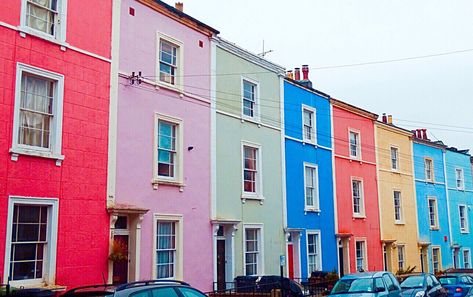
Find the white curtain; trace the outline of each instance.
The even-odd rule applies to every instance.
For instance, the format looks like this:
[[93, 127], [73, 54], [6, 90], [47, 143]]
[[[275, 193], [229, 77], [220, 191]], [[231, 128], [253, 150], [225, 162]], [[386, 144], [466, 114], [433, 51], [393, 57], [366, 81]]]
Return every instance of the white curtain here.
[[29, 0], [28, 7], [27, 17], [28, 19], [28, 26], [43, 32], [50, 34], [54, 34], [53, 28], [54, 20], [54, 14], [45, 8], [55, 9], [53, 2], [56, 0]]

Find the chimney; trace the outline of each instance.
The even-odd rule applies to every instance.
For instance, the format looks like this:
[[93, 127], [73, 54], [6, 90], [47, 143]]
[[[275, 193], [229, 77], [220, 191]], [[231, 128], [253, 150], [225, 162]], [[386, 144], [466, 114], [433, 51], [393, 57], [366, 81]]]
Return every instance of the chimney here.
[[387, 123], [387, 118], [386, 113], [383, 113], [382, 116], [382, 121], [383, 123]]
[[302, 68], [303, 80], [309, 80], [309, 69], [308, 65], [302, 65]]
[[295, 68], [295, 78], [293, 78], [297, 81], [301, 80], [300, 79], [300, 68], [296, 67], [298, 68]]
[[288, 70], [286, 74], [286, 77], [290, 79], [294, 79], [293, 72], [292, 70]]
[[420, 139], [422, 138], [421, 131], [421, 129], [416, 129], [416, 137]]
[[183, 2], [176, 2], [175, 4], [175, 8], [180, 11], [183, 12]]
[[422, 133], [422, 139], [427, 140], [428, 140], [427, 135], [427, 129], [423, 128], [425, 129], [421, 129]]
[[387, 118], [387, 122], [388, 124], [392, 124], [392, 115], [388, 115]]
[[415, 139], [417, 137], [416, 130], [411, 130], [412, 134], [412, 135]]

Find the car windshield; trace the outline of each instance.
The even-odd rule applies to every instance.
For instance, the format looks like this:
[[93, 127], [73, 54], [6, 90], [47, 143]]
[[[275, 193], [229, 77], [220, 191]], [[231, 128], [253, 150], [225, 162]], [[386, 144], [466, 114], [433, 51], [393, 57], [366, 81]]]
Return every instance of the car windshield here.
[[411, 276], [405, 279], [401, 284], [401, 288], [403, 289], [422, 288], [424, 283], [424, 276], [422, 276], [418, 275], [420, 276]]
[[357, 293], [369, 293], [374, 292], [373, 287], [373, 279], [371, 278], [361, 278], [357, 279], [342, 279], [337, 282], [332, 291], [331, 294], [336, 294]]
[[442, 285], [452, 285], [457, 283], [457, 277], [442, 277], [438, 279]]

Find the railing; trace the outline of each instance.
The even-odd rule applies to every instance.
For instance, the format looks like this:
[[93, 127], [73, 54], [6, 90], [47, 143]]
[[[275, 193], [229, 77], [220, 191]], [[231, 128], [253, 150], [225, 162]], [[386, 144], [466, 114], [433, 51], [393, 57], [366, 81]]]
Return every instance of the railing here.
[[39, 288], [24, 288], [22, 287], [18, 288], [9, 286], [11, 285], [0, 284], [0, 296], [3, 297], [22, 297], [43, 296], [53, 296], [57, 295], [53, 291]]
[[305, 296], [321, 296], [328, 295], [332, 289], [335, 284], [337, 280], [323, 280], [311, 278], [294, 278], [293, 280], [299, 284], [303, 289], [302, 289], [304, 297]]

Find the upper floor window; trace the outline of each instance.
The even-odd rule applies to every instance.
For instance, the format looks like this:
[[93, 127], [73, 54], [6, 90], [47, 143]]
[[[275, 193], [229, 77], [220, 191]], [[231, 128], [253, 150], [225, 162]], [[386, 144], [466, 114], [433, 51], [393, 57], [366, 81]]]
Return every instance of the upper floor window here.
[[463, 169], [459, 168], [457, 168], [456, 170], [455, 168], [456, 184], [456, 188], [460, 190], [463, 190], [464, 188], [464, 174]]
[[391, 169], [394, 170], [399, 170], [399, 163], [398, 152], [398, 148], [393, 147], [392, 146], [390, 150], [391, 152]]
[[315, 232], [309, 232], [307, 235], [307, 248], [308, 272], [309, 276], [310, 276], [312, 272], [321, 270], [320, 247], [320, 237], [319, 233]]
[[315, 109], [305, 106], [301, 109], [303, 109], [303, 141], [315, 144], [316, 142], [316, 124], [315, 113]]
[[258, 114], [257, 107], [257, 84], [249, 81], [245, 79], [243, 79], [243, 93], [242, 104], [243, 114], [244, 116], [253, 118], [257, 117], [257, 112]]
[[305, 210], [319, 210], [318, 179], [318, 171], [316, 166], [310, 165], [305, 165], [304, 168], [305, 177], [304, 181], [305, 185]]
[[160, 33], [158, 33], [158, 45], [158, 56], [157, 75], [159, 79], [158, 82], [163, 83], [168, 86], [179, 89], [183, 89], [183, 64], [183, 43], [173, 38]]
[[464, 205], [459, 205], [459, 212], [460, 228], [461, 232], [466, 233], [469, 231], [468, 224], [468, 218], [467, 207]]
[[429, 220], [430, 228], [433, 229], [437, 229], [439, 228], [438, 221], [438, 214], [437, 199], [434, 197], [429, 197], [428, 200]]
[[14, 128], [12, 148], [12, 153], [20, 153], [31, 154], [48, 157], [59, 156], [61, 151], [63, 90], [64, 80], [64, 76], [21, 64], [17, 64], [17, 79], [14, 122]]
[[350, 131], [349, 134], [349, 145], [350, 157], [355, 158], [360, 158], [361, 154], [360, 149], [360, 135], [359, 133], [354, 131]]
[[255, 146], [245, 144], [242, 149], [243, 157], [243, 194], [244, 198], [258, 198], [261, 194], [261, 183], [260, 152], [260, 148]]
[[66, 0], [22, 0], [23, 2], [22, 6], [21, 23], [25, 29], [32, 29], [33, 32], [44, 37], [49, 38], [59, 39], [64, 42], [65, 38], [65, 22], [61, 19], [66, 13]]
[[156, 136], [156, 162], [154, 166], [154, 172], [155, 170], [154, 178], [155, 180], [175, 182], [182, 182], [182, 167], [183, 163], [182, 142], [182, 129], [183, 124], [181, 120], [160, 114], [155, 114]]
[[424, 164], [425, 178], [427, 181], [433, 181], [434, 177], [434, 174], [433, 169], [434, 171], [433, 164], [433, 160], [429, 158], [425, 158], [424, 160]]
[[356, 179], [352, 180], [352, 194], [353, 208], [353, 212], [354, 216], [364, 216], [364, 205], [363, 188], [363, 184], [361, 180], [354, 180]]
[[399, 191], [395, 191], [393, 192], [394, 200], [394, 210], [395, 220], [396, 222], [400, 222], [402, 221], [402, 217], [401, 200], [401, 192]]

